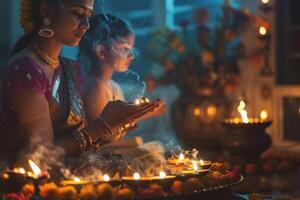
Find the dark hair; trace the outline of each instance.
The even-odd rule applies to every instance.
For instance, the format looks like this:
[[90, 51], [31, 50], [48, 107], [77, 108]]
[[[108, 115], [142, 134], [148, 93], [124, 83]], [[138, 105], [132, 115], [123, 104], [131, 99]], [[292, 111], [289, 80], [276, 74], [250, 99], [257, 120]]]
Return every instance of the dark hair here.
[[[33, 41], [37, 34], [39, 26], [40, 28], [42, 24], [42, 17], [41, 17], [39, 12], [39, 8], [41, 1], [42, 0], [27, 0], [30, 1], [31, 9], [30, 8], [31, 13], [26, 13], [27, 16], [27, 14], [31, 15], [28, 17], [32, 20], [28, 23], [32, 23], [34, 26], [34, 30], [33, 30], [30, 32], [28, 32], [21, 37], [15, 44], [12, 51], [12, 55], [16, 54], [18, 52], [26, 47]], [[60, 6], [61, 8], [62, 2], [62, 0], [45, 0], [53, 11], [57, 11]], [[27, 12], [21, 9], [20, 12], [20, 18], [22, 18], [22, 12]], [[23, 27], [24, 28], [23, 24], [21, 24]], [[24, 30], [25, 32], [27, 31], [25, 30]]]
[[[84, 65], [88, 65], [87, 68], [91, 68], [92, 66], [96, 66], [99, 62], [95, 50], [97, 45], [101, 44], [105, 46], [109, 47], [111, 40], [117, 40], [121, 38], [125, 37], [134, 32], [130, 24], [123, 20], [117, 17], [110, 14], [98, 14], [91, 17], [90, 22], [90, 27], [81, 41], [79, 47], [79, 52], [78, 56], [80, 60], [84, 62]], [[86, 66], [85, 69], [86, 71]]]

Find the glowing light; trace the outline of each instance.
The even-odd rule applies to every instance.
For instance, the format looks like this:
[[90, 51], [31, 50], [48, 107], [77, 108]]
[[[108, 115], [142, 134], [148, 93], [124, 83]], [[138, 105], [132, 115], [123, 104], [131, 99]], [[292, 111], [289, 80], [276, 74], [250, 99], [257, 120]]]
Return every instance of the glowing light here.
[[204, 162], [201, 158], [200, 163], [200, 165], [204, 165]]
[[242, 121], [245, 123], [249, 123], [249, 120], [247, 115], [247, 111], [246, 110], [242, 110], [240, 113], [242, 118]]
[[25, 174], [26, 172], [24, 168], [19, 168], [19, 172], [22, 174]]
[[80, 178], [76, 177], [73, 179], [75, 183], [80, 183], [81, 182]]
[[259, 34], [263, 36], [267, 34], [267, 31], [266, 27], [262, 26], [260, 26], [259, 29]]
[[109, 175], [105, 174], [103, 177], [103, 180], [107, 182], [111, 181], [110, 180], [110, 179]]
[[192, 163], [194, 171], [197, 171], [198, 169], [197, 161], [193, 160], [195, 161], [192, 161]]
[[166, 173], [164, 171], [160, 171], [160, 178], [165, 178], [166, 177]]
[[246, 106], [245, 102], [242, 100], [239, 102], [238, 109], [237, 107], [238, 112], [241, 112], [241, 110], [244, 110]]
[[145, 98], [145, 102], [148, 103], [151, 101], [147, 98]]
[[140, 105], [141, 103], [140, 99], [136, 99], [135, 102], [136, 105]]
[[271, 1], [267, 0], [261, 0], [261, 3], [266, 4], [267, 4]]
[[3, 177], [4, 179], [8, 179], [10, 177], [9, 174], [5, 173], [4, 172]]
[[268, 112], [266, 110], [262, 110], [260, 114], [260, 118], [263, 120], [266, 120], [268, 117]]
[[217, 107], [214, 105], [210, 105], [209, 107], [208, 105], [207, 111], [207, 115], [211, 117], [215, 116], [217, 113]]
[[201, 111], [200, 108], [195, 108], [194, 111], [194, 115], [198, 117], [199, 116], [201, 115]]
[[182, 153], [180, 153], [179, 158], [179, 160], [183, 161], [185, 158], [184, 154]]
[[41, 170], [33, 161], [29, 159], [28, 161], [30, 166], [31, 167], [33, 172], [36, 177], [37, 175], [37, 177], [41, 175]]
[[134, 173], [133, 176], [134, 181], [135, 180], [139, 180], [140, 178], [140, 174], [138, 173]]

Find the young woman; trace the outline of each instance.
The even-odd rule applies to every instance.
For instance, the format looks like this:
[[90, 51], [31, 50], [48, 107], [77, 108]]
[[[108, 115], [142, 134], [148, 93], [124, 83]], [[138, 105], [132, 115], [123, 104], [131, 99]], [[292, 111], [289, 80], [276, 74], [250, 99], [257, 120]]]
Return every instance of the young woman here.
[[[89, 70], [85, 78], [84, 78], [82, 91], [87, 118], [90, 122], [94, 120], [99, 113], [101, 113], [108, 102], [115, 100], [123, 100], [124, 98], [122, 91], [116, 82], [111, 79], [114, 72], [126, 72], [135, 56], [134, 46], [135, 38], [133, 31], [130, 25], [121, 19], [109, 14], [99, 14], [92, 17], [90, 21], [91, 26], [80, 43], [79, 59], [84, 68]], [[162, 101], [156, 100], [159, 106], [150, 114], [143, 116], [143, 119], [150, 118], [164, 113], [164, 104]]]
[[86, 125], [81, 99], [77, 89], [76, 74], [74, 63], [58, 58], [63, 45], [77, 46], [89, 27], [89, 19], [92, 13], [93, 0], [21, 0], [21, 9], [20, 22], [26, 33], [16, 44], [13, 55], [7, 65], [2, 82], [0, 127], [1, 143], [0, 148], [1, 158], [14, 162], [23, 151], [31, 150], [39, 144], [55, 144], [62, 147], [68, 155], [75, 154], [93, 147], [97, 144], [104, 144], [110, 136], [119, 133], [114, 130], [128, 123], [132, 123], [140, 117], [151, 111], [158, 106], [153, 103], [146, 103], [138, 106], [119, 101], [109, 103], [104, 109], [101, 115], [97, 116], [92, 122]]

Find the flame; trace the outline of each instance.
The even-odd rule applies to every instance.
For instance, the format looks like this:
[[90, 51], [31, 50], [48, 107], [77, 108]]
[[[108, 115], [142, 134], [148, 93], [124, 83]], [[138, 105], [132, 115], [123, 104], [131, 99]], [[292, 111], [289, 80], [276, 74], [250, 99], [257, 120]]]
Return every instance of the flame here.
[[183, 161], [185, 158], [184, 154], [182, 153], [180, 153], [179, 158], [179, 160]]
[[200, 165], [204, 165], [204, 162], [201, 158], [200, 163]]
[[200, 116], [201, 114], [201, 109], [199, 108], [195, 108], [194, 111], [194, 115], [196, 116]]
[[74, 182], [79, 183], [81, 182], [80, 178], [76, 177], [72, 180], [74, 180]]
[[214, 117], [217, 113], [217, 107], [215, 105], [211, 105], [209, 106], [208, 106], [206, 111], [208, 116], [210, 117]]
[[33, 172], [36, 177], [37, 175], [37, 177], [41, 175], [41, 170], [33, 161], [29, 159], [28, 161], [30, 166], [31, 167]]
[[12, 170], [16, 173], [25, 174], [26, 172], [24, 168], [15, 168]]
[[266, 27], [262, 26], [260, 26], [259, 29], [259, 34], [263, 36], [267, 34], [267, 31]]
[[237, 109], [240, 114], [241, 110], [244, 110], [246, 106], [245, 102], [242, 100], [239, 102], [239, 105]]
[[244, 123], [249, 123], [249, 120], [247, 115], [247, 111], [245, 110], [241, 110], [240, 114], [241, 114], [242, 119]]
[[160, 171], [160, 178], [165, 178], [166, 177], [166, 173], [164, 171]]
[[135, 102], [136, 105], [142, 104], [141, 103], [140, 99], [136, 99]]
[[198, 169], [197, 161], [193, 160], [192, 163], [194, 171], [197, 171]]
[[261, 3], [266, 4], [270, 3], [269, 2], [269, 0], [261, 0]]
[[109, 175], [105, 174], [103, 177], [103, 180], [107, 182], [111, 181], [110, 180], [110, 179]]
[[242, 100], [241, 100], [237, 109], [240, 114], [242, 118], [243, 123], [249, 123], [249, 119], [247, 115], [247, 111], [245, 109], [246, 105], [244, 101]]
[[136, 173], [133, 174], [133, 179], [135, 180], [139, 180], [140, 178], [140, 174], [136, 172]]
[[262, 110], [260, 114], [260, 118], [263, 120], [266, 120], [268, 117], [268, 112], [266, 110]]

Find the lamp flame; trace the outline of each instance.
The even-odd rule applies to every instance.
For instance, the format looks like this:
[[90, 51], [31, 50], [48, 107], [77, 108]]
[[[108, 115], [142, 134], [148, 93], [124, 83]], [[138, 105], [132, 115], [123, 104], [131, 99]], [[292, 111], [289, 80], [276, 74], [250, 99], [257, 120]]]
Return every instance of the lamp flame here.
[[262, 110], [260, 114], [260, 118], [263, 120], [266, 120], [268, 117], [268, 112], [266, 110]]
[[103, 180], [107, 182], [111, 181], [110, 180], [110, 179], [109, 175], [105, 174], [103, 177]]
[[76, 177], [73, 179], [75, 181], [73, 182], [80, 183], [81, 179], [80, 181], [80, 178]]
[[204, 162], [201, 158], [200, 163], [200, 165], [204, 165]]
[[249, 119], [247, 115], [247, 111], [245, 109], [246, 105], [244, 101], [242, 100], [241, 100], [237, 109], [240, 114], [242, 118], [243, 123], [249, 123]]
[[180, 161], [183, 161], [185, 158], [184, 154], [182, 153], [180, 153], [179, 158]]
[[192, 163], [194, 171], [197, 171], [198, 169], [197, 161], [193, 160], [195, 161], [192, 161]]
[[260, 26], [259, 29], [259, 34], [263, 36], [267, 34], [267, 31], [266, 27], [262, 26]]
[[160, 178], [165, 178], [166, 177], [166, 173], [164, 171], [160, 171]]
[[31, 167], [33, 172], [35, 176], [39, 177], [41, 174], [41, 169], [30, 159], [28, 160], [30, 167]]
[[135, 180], [139, 180], [140, 178], [140, 174], [136, 172], [136, 173], [133, 174], [133, 179]]
[[141, 103], [140, 99], [136, 99], [135, 102], [136, 105], [142, 104]]

